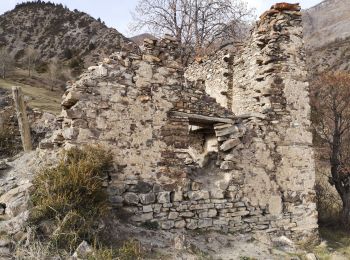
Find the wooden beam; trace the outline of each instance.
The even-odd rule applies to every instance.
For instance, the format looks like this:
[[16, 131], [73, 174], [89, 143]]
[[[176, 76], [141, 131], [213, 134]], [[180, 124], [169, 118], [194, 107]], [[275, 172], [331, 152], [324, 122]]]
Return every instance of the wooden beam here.
[[234, 123], [234, 120], [229, 118], [214, 117], [188, 113], [182, 112], [172, 112], [172, 115], [181, 117], [185, 117], [189, 119], [190, 123], [199, 124], [206, 124], [225, 123]]
[[18, 120], [19, 129], [20, 131], [23, 148], [25, 152], [31, 151], [33, 149], [32, 146], [30, 127], [27, 115], [26, 109], [26, 105], [24, 101], [24, 98], [21, 87], [13, 86], [12, 91], [15, 107]]

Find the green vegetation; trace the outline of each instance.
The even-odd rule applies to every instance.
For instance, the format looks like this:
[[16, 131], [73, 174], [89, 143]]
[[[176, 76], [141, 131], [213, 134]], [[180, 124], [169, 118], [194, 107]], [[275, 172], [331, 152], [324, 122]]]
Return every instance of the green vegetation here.
[[[33, 188], [31, 194], [32, 207], [29, 223], [37, 232], [38, 236], [47, 239], [53, 248], [63, 249], [72, 252], [84, 240], [91, 244], [98, 244], [104, 242], [102, 234], [106, 231], [100, 227], [104, 219], [108, 217], [109, 207], [106, 190], [102, 185], [107, 176], [107, 172], [111, 166], [112, 158], [111, 154], [99, 147], [86, 146], [84, 149], [73, 149], [64, 153], [62, 160], [56, 167], [44, 169], [38, 173], [33, 181]], [[47, 232], [48, 229], [54, 232]], [[46, 228], [42, 228], [45, 223]]]

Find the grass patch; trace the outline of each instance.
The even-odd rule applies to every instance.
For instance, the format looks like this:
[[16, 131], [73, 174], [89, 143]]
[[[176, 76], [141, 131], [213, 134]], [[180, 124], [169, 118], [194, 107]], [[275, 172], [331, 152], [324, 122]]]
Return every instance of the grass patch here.
[[103, 185], [107, 176], [107, 172], [110, 168], [112, 164], [112, 155], [99, 147], [86, 146], [82, 149], [76, 148], [65, 152], [59, 164], [53, 168], [43, 169], [38, 173], [33, 181], [33, 188], [31, 192], [31, 201], [33, 205], [30, 216], [29, 223], [36, 231], [39, 237], [49, 241], [53, 248], [63, 249], [69, 252], [73, 252], [80, 243], [84, 240], [91, 244], [97, 244], [104, 243], [104, 232], [108, 229], [103, 221], [108, 215], [110, 206], [108, 200], [107, 193]]
[[313, 248], [309, 248], [308, 251], [312, 251], [320, 260], [329, 260], [333, 259], [335, 253], [344, 257], [350, 259], [350, 234], [342, 230], [337, 227], [320, 227], [319, 232], [323, 242], [319, 245]]
[[8, 90], [12, 90], [12, 86], [21, 86], [24, 94], [25, 95], [31, 98], [28, 103], [31, 108], [36, 108], [48, 112], [55, 114], [59, 114], [61, 110], [61, 100], [62, 94], [56, 91], [52, 91], [40, 87], [32, 86], [16, 82], [10, 80], [6, 80], [0, 79], [0, 88]]

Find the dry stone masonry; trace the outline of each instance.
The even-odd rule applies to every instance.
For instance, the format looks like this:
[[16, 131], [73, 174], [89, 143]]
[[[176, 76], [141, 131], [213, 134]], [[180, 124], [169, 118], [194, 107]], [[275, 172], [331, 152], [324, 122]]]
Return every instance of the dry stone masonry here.
[[[184, 70], [179, 61], [178, 44], [170, 35], [159, 41], [146, 39], [141, 54], [130, 51], [115, 53], [96, 66], [92, 67], [67, 89], [62, 102], [63, 109], [59, 120], [62, 126], [53, 136], [39, 144], [42, 149], [61, 147], [68, 148], [84, 144], [101, 144], [113, 152], [115, 160], [115, 170], [111, 172], [107, 187], [112, 205], [129, 213], [133, 222], [137, 224], [157, 222], [161, 229], [207, 229], [239, 232], [264, 231], [273, 235], [286, 235], [295, 239], [306, 238], [316, 234], [317, 224], [314, 184], [315, 173], [309, 117], [310, 112], [303, 47], [300, 6], [276, 5], [264, 14], [253, 30], [249, 42], [240, 54], [222, 53], [215, 66], [205, 65], [187, 70], [185, 79]], [[214, 79], [200, 77], [207, 68]]]

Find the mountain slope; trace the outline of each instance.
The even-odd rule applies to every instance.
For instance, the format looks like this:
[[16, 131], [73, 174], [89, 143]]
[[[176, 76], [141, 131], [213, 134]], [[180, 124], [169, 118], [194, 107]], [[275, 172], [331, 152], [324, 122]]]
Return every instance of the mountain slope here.
[[15, 9], [0, 16], [0, 46], [4, 46], [18, 59], [22, 58], [26, 49], [30, 47], [34, 48], [39, 53], [40, 57], [43, 61], [47, 61], [52, 58], [57, 57], [62, 60], [77, 57], [82, 58], [86, 64], [91, 64], [101, 60], [108, 55], [115, 51], [125, 48], [137, 48], [131, 42], [117, 31], [104, 25], [99, 19], [97, 20], [85, 13], [76, 10], [72, 11], [61, 5], [37, 1], [35, 2], [29, 2], [17, 5]]
[[337, 39], [342, 39], [350, 36], [350, 0], [325, 0], [319, 4], [309, 9], [304, 12], [304, 37], [306, 42], [309, 47], [319, 47], [331, 42], [335, 41]]
[[306, 44], [307, 54], [307, 63], [311, 75], [316, 75], [325, 71], [334, 70], [345, 70], [350, 71], [350, 0], [325, 0], [319, 4], [303, 12], [304, 32], [304, 39]]

